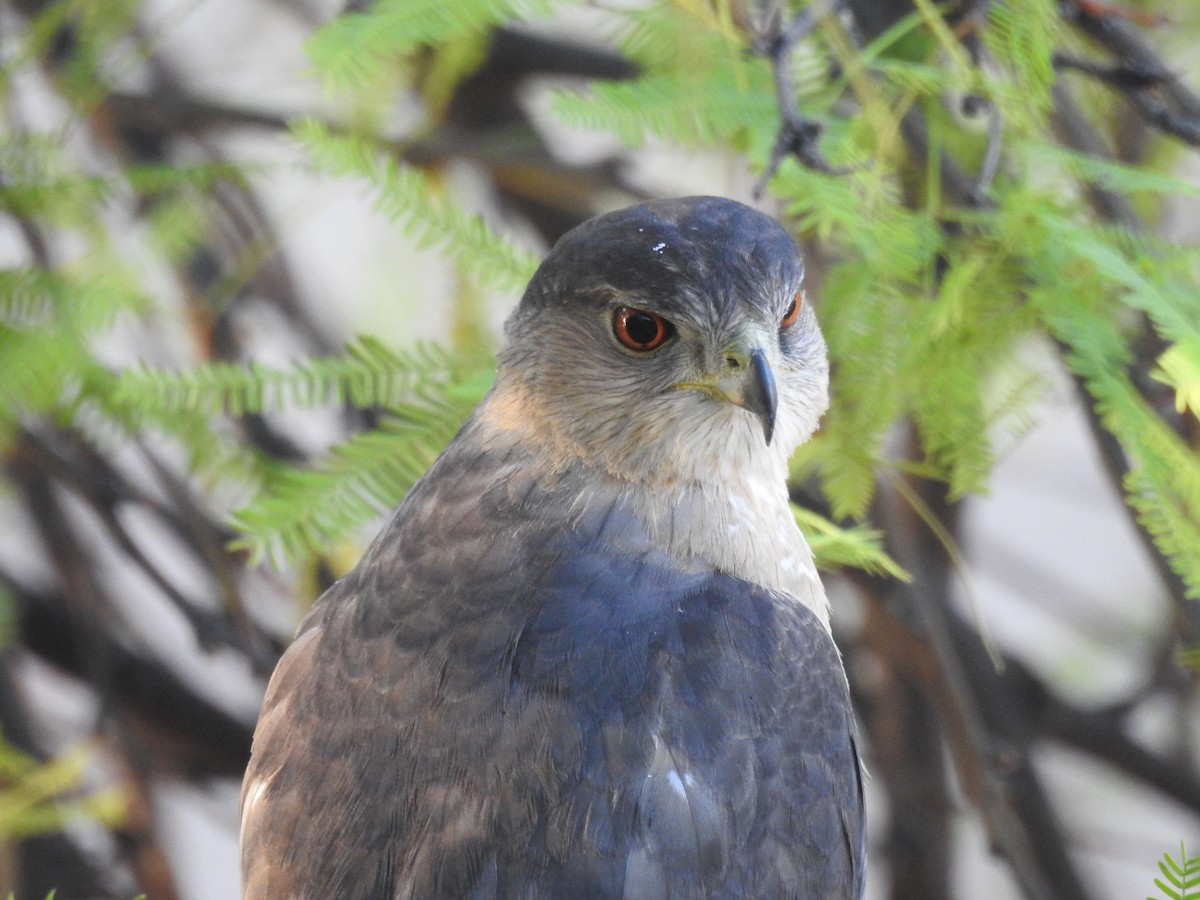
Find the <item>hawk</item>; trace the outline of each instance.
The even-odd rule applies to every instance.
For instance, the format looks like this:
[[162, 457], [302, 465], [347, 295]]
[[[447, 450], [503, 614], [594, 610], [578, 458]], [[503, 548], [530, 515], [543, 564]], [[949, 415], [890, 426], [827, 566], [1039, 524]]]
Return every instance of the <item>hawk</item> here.
[[861, 897], [865, 857], [862, 783], [846, 677], [830, 633], [826, 595], [788, 504], [788, 455], [813, 432], [828, 402], [828, 365], [823, 339], [803, 291], [803, 262], [795, 242], [776, 221], [742, 204], [713, 196], [644, 203], [592, 219], [563, 236], [539, 267], [506, 327], [494, 388], [407, 497], [355, 569], [319, 598], [270, 680], [243, 789], [241, 847], [244, 897], [361, 900], [448, 898], [788, 898], [838, 900]]

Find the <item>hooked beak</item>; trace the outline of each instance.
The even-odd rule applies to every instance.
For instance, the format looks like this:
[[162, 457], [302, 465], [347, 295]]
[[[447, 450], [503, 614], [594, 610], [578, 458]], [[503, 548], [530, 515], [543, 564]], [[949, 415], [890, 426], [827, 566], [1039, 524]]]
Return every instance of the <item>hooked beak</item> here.
[[746, 350], [737, 349], [729, 351], [725, 357], [723, 371], [718, 375], [675, 384], [674, 389], [698, 391], [718, 400], [732, 403], [754, 414], [762, 426], [766, 444], [770, 444], [774, 433], [778, 399], [775, 377], [764, 352], [757, 347]]
[[743, 394], [739, 404], [758, 417], [763, 429], [766, 444], [770, 445], [775, 427], [778, 398], [774, 374], [762, 350], [754, 349], [750, 356], [750, 371], [742, 377]]

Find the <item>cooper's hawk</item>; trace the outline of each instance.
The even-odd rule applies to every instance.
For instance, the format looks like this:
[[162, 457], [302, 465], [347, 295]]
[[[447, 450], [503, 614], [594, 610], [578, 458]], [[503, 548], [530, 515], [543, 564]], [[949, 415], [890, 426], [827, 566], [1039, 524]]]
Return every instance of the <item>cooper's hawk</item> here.
[[789, 507], [785, 481], [789, 454], [813, 431], [828, 401], [826, 348], [802, 289], [803, 266], [795, 243], [774, 220], [730, 200], [702, 197], [643, 204], [593, 219], [564, 236], [543, 262], [509, 321], [495, 386], [444, 453], [412, 490], [356, 568], [320, 598], [272, 676], [243, 792], [242, 855], [245, 895], [250, 898], [799, 898], [825, 900], [860, 897], [864, 864], [863, 797], [846, 678], [828, 629], [826, 596]]

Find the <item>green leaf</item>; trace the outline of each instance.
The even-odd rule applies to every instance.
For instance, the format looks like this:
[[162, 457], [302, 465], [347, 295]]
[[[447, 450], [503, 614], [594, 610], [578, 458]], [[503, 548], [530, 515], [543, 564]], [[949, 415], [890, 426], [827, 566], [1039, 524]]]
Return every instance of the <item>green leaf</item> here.
[[74, 796], [80, 789], [91, 752], [86, 746], [80, 745], [60, 756], [44, 762], [38, 761], [0, 739], [0, 769], [3, 773], [4, 786], [0, 791], [0, 835], [16, 838], [59, 831], [70, 821], [86, 817], [115, 827], [124, 819], [125, 804], [122, 794], [115, 789]]
[[1055, 0], [1007, 0], [987, 6], [988, 26], [984, 35], [985, 42], [1014, 83], [1011, 89], [1000, 88], [999, 93], [1005, 98], [1008, 112], [1017, 106], [1040, 124], [1052, 106], [1051, 89], [1058, 76], [1053, 64], [1053, 56], [1061, 42], [1062, 18]]
[[596, 83], [581, 91], [559, 89], [553, 94], [552, 111], [566, 123], [575, 127], [611, 132], [630, 146], [638, 147], [651, 137], [665, 138], [693, 146], [729, 141], [750, 125], [772, 120], [776, 113], [775, 101], [769, 90], [769, 74], [760, 64], [747, 67], [751, 78], [739, 83], [729, 71], [717, 73], [707, 70], [651, 73], [631, 81]]
[[491, 364], [489, 359], [456, 356], [432, 345], [420, 344], [403, 351], [391, 350], [372, 338], [361, 337], [350, 343], [344, 356], [302, 359], [282, 370], [255, 364], [212, 362], [174, 372], [138, 367], [119, 373], [113, 387], [113, 402], [149, 413], [183, 412], [202, 415], [259, 413], [270, 410], [349, 404], [359, 407], [389, 406], [440, 383], [458, 381]]
[[1127, 499], [1168, 562], [1181, 578], [1188, 596], [1200, 600], [1200, 459], [1153, 411], [1125, 373], [1122, 364], [1128, 352], [1114, 326], [1079, 307], [1071, 309], [1058, 304], [1046, 309], [1048, 323], [1058, 339], [1070, 348], [1067, 359], [1072, 369], [1082, 377], [1092, 395], [1104, 426], [1120, 440], [1132, 465], [1125, 484]]
[[1151, 374], [1155, 379], [1172, 387], [1176, 393], [1176, 410], [1181, 413], [1189, 411], [1195, 416], [1200, 417], [1200, 338], [1188, 338], [1167, 349], [1158, 359], [1159, 369]]
[[1200, 185], [1150, 169], [1107, 160], [1038, 140], [1030, 139], [1021, 144], [1030, 171], [1045, 173], [1048, 168], [1063, 171], [1079, 180], [1122, 193], [1153, 193], [1168, 196], [1200, 196]]
[[[1157, 865], [1164, 879], [1155, 879], [1155, 884], [1169, 900], [1200, 900], [1200, 857], [1189, 857], [1184, 845], [1181, 841], [1180, 850], [1180, 857], [1177, 862], [1168, 851]], [[1148, 897], [1147, 900], [1161, 900], [1161, 898]]]
[[433, 44], [461, 35], [486, 33], [489, 27], [513, 20], [545, 15], [558, 4], [555, 0], [384, 0], [379, 0], [366, 10], [344, 14], [320, 30], [307, 42], [306, 49], [317, 71], [330, 89], [340, 91], [356, 88], [371, 80], [387, 61], [408, 53], [421, 44]]
[[457, 263], [461, 270], [501, 289], [521, 290], [537, 267], [537, 258], [487, 226], [479, 216], [467, 214], [421, 171], [401, 164], [376, 142], [359, 136], [337, 135], [316, 121], [308, 120], [294, 125], [293, 132], [322, 168], [338, 176], [356, 178], [367, 182], [375, 192], [375, 208], [391, 221], [401, 223], [406, 233], [420, 245], [439, 247]]
[[873, 574], [889, 576], [905, 582], [911, 581], [911, 576], [882, 549], [882, 532], [864, 525], [856, 525], [845, 529], [811, 510], [792, 504], [792, 511], [813, 552], [818, 566], [824, 569], [847, 567], [858, 568]]
[[243, 535], [233, 546], [250, 550], [256, 560], [266, 557], [281, 565], [322, 551], [352, 534], [381, 513], [396, 506], [454, 435], [480, 399], [485, 388], [477, 381], [467, 390], [450, 388], [430, 395], [421, 402], [395, 406], [377, 429], [362, 433], [335, 447], [328, 457], [311, 470], [285, 469], [246, 506], [232, 514], [231, 525]]

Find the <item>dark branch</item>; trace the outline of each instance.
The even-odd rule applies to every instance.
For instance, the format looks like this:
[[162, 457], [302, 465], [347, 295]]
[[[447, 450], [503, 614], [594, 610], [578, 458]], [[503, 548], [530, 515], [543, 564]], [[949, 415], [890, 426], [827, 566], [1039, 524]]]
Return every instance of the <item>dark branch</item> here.
[[1200, 146], [1200, 100], [1164, 64], [1157, 53], [1145, 40], [1130, 18], [1105, 5], [1076, 0], [1063, 4], [1064, 16], [1081, 31], [1109, 53], [1112, 62], [1106, 65], [1059, 54], [1055, 59], [1057, 66], [1083, 72], [1118, 90], [1148, 124], [1193, 146]]
[[820, 138], [825, 128], [821, 123], [805, 116], [798, 110], [792, 60], [794, 48], [811, 33], [816, 24], [816, 18], [811, 9], [805, 9], [795, 16], [786, 29], [782, 28], [782, 15], [776, 8], [772, 13], [763, 35], [752, 43], [751, 52], [766, 57], [771, 63], [780, 118], [780, 126], [767, 163], [755, 187], [755, 195], [760, 196], [785, 159], [793, 157], [805, 167], [833, 176], [849, 174], [854, 168], [834, 166], [825, 159], [820, 149]]

